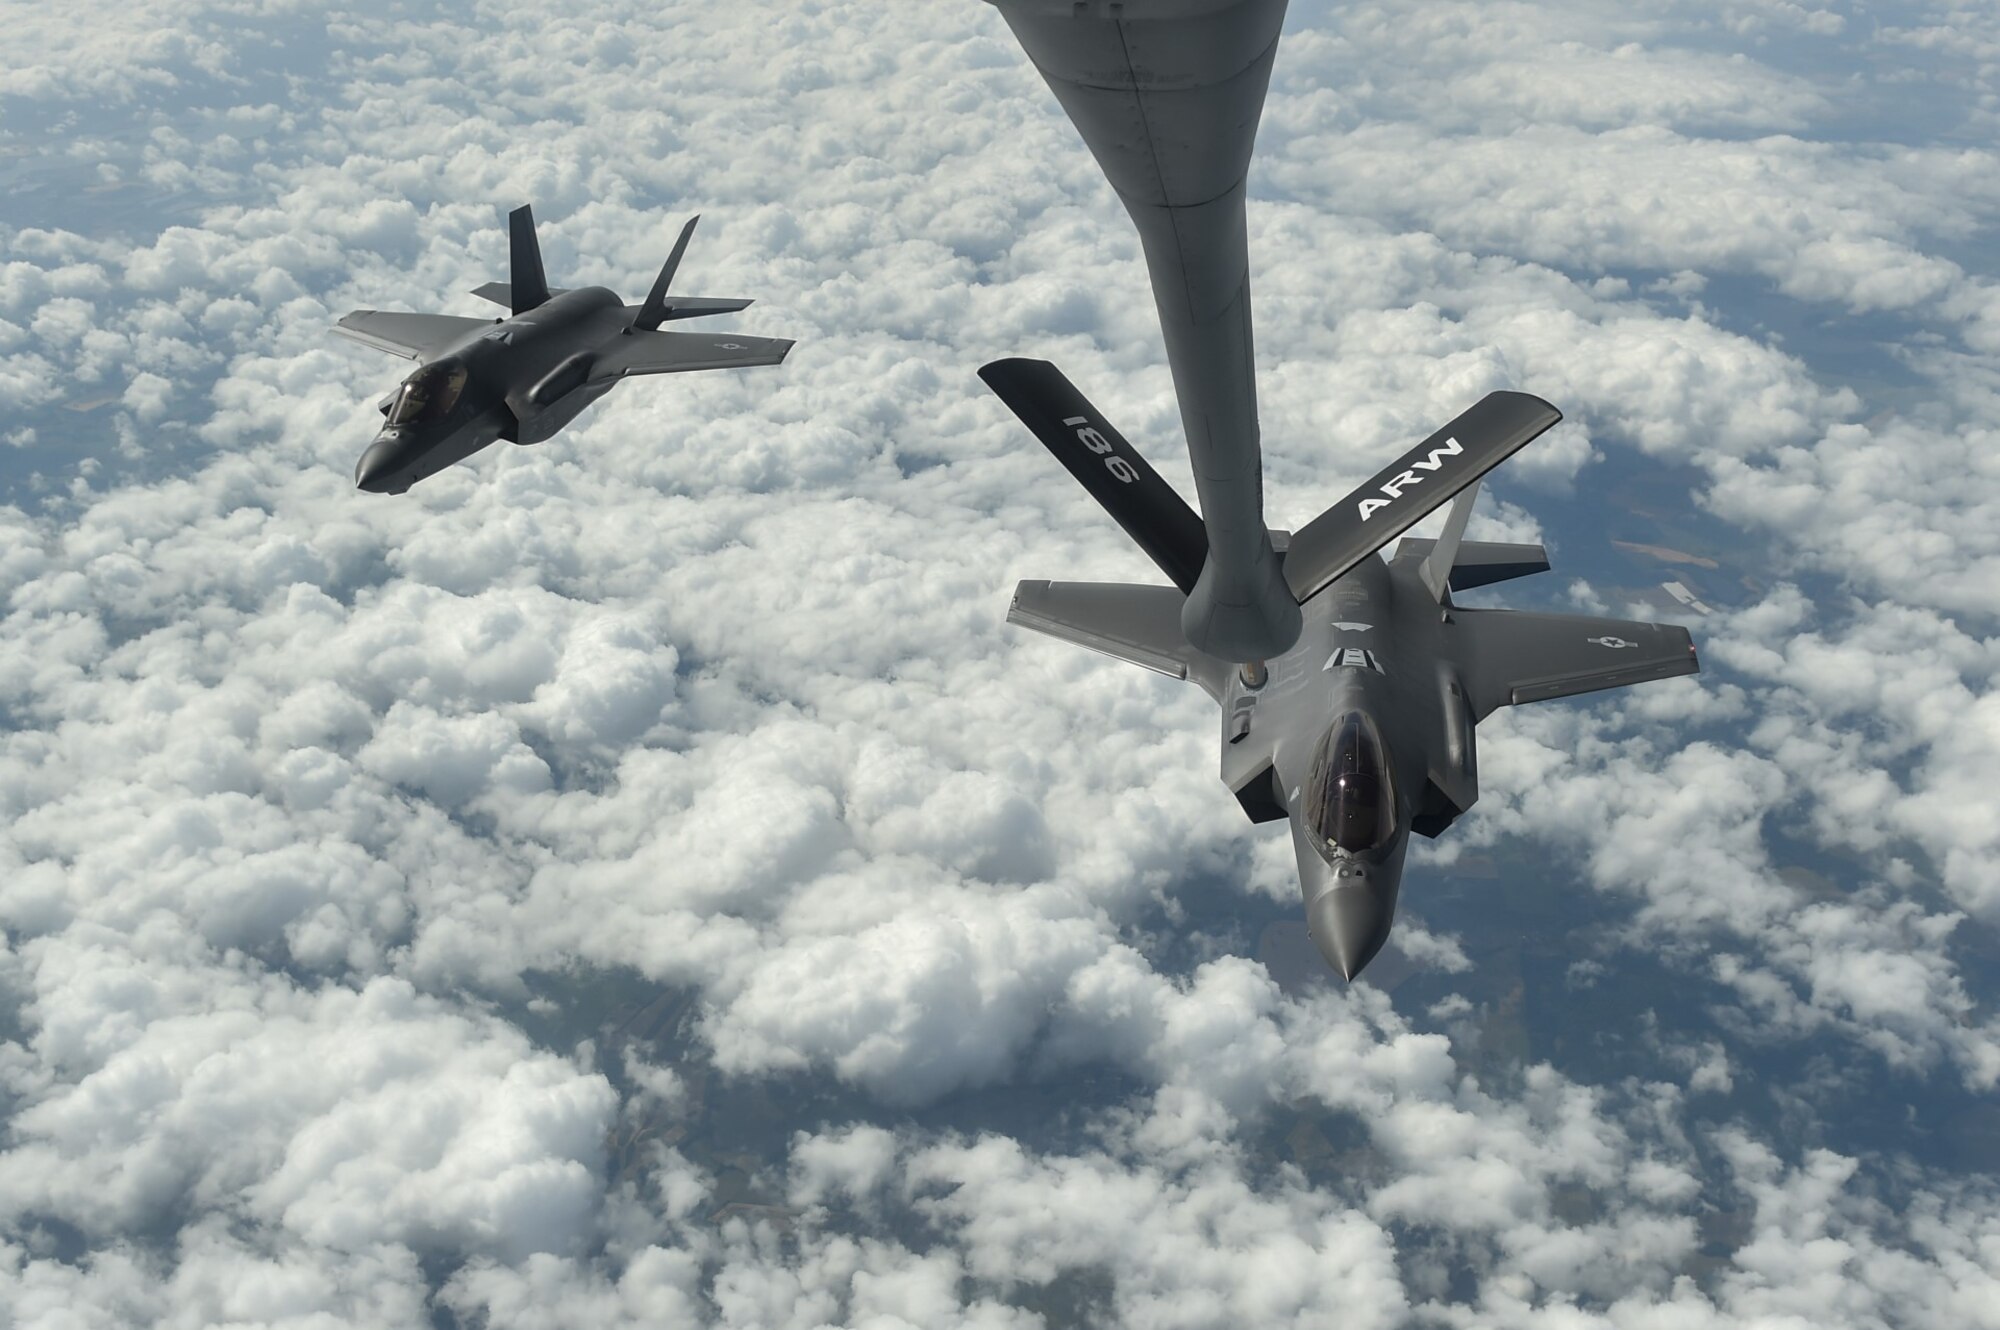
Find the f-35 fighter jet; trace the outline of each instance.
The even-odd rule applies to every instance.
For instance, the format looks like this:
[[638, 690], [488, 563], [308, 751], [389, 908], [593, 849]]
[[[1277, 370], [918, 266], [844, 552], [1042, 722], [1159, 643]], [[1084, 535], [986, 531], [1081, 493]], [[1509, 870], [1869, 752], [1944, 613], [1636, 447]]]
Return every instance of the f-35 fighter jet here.
[[[1481, 476], [1561, 419], [1554, 407], [1525, 393], [1493, 392], [1297, 532], [1269, 531], [1287, 589], [1302, 611], [1303, 628], [1292, 648], [1261, 664], [1239, 665], [1194, 648], [1183, 630], [1183, 607], [1209, 556], [1204, 523], [1061, 373], [1045, 362], [1013, 359], [986, 365], [980, 375], [1164, 571], [1172, 586], [1034, 581], [1018, 583], [1009, 621], [1199, 685], [1221, 705], [1221, 777], [1254, 823], [1289, 818], [1310, 934], [1328, 963], [1350, 980], [1379, 952], [1391, 930], [1410, 832], [1436, 837], [1477, 800], [1475, 726], [1497, 708], [1697, 672], [1690, 634], [1673, 625], [1457, 606], [1450, 593], [1547, 570], [1543, 547], [1462, 540]], [[1386, 563], [1376, 553], [1446, 501], [1454, 503], [1438, 540], [1403, 539]]]
[[501, 439], [524, 445], [546, 441], [626, 376], [779, 364], [794, 344], [791, 340], [658, 331], [665, 321], [739, 311], [752, 300], [668, 296], [668, 289], [699, 217], [688, 221], [642, 305], [626, 305], [609, 288], [551, 289], [546, 279], [529, 206], [510, 213], [511, 283], [486, 283], [472, 293], [510, 309], [510, 318], [491, 320], [444, 315], [360, 310], [340, 318], [334, 331], [363, 344], [420, 362], [420, 367], [378, 405], [386, 423], [356, 465], [355, 484], [366, 492], [397, 493]]

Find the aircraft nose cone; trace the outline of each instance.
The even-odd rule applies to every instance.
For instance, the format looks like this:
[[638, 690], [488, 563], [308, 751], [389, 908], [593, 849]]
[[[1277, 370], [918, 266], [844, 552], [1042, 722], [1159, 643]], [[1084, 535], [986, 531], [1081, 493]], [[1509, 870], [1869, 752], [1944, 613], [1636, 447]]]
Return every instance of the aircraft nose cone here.
[[1353, 980], [1384, 946], [1393, 924], [1394, 904], [1385, 891], [1364, 874], [1339, 877], [1306, 908], [1310, 937], [1328, 963], [1347, 980]]
[[408, 488], [407, 484], [395, 485], [392, 477], [400, 461], [401, 446], [399, 440], [387, 437], [378, 437], [362, 455], [355, 469], [355, 485], [362, 491], [374, 493], [399, 493]]

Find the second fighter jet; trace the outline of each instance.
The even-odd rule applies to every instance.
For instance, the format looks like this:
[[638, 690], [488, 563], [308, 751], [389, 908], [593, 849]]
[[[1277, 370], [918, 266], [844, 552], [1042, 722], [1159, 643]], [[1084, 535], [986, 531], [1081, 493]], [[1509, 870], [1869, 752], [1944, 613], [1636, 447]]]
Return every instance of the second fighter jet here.
[[510, 214], [511, 282], [481, 285], [472, 293], [509, 308], [512, 317], [494, 320], [434, 314], [360, 310], [340, 318], [334, 331], [371, 347], [418, 361], [420, 367], [378, 405], [385, 423], [358, 463], [354, 480], [361, 490], [394, 494], [501, 439], [524, 445], [546, 441], [626, 376], [778, 364], [794, 345], [793, 341], [734, 334], [660, 332], [663, 322], [740, 311], [753, 301], [667, 295], [698, 218], [687, 222], [643, 304], [629, 306], [607, 288], [556, 289], [547, 284], [530, 209], [526, 205]]

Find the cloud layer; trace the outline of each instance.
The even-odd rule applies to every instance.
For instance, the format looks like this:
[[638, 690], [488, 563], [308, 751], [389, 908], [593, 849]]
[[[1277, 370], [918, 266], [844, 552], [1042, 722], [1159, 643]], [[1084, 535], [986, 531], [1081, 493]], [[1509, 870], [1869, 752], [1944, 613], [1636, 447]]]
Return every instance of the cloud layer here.
[[[1567, 426], [1502, 476], [1474, 534], [1550, 540], [1568, 588], [1521, 595], [1658, 616], [1647, 579], [1700, 582], [1702, 678], [1488, 723], [1480, 809], [1413, 869], [1398, 985], [1336, 993], [1287, 966], [1288, 848], [1249, 830], [1212, 778], [1211, 717], [1199, 696], [1000, 625], [1017, 576], [1145, 578], [1145, 564], [1025, 440], [971, 373], [997, 354], [1051, 356], [1179, 480], [1176, 414], [1133, 233], [1049, 97], [986, 5], [530, 9], [497, 3], [333, 18], [288, 5], [70, 6], [21, 26], [0, 161], [23, 187], [0, 214], [0, 599], [0, 919], [6, 923], [0, 1295], [23, 1324], [947, 1325], [1666, 1324], [1993, 1324], [1995, 1204], [1977, 1099], [2000, 1078], [1990, 965], [1995, 896], [1995, 379], [1991, 19], [1923, 10], [1865, 30], [1838, 11], [1750, 4], [1613, 19], [1581, 6], [1295, 6], [1261, 140], [1250, 215], [1272, 520], [1296, 525], [1486, 389], [1523, 386], [1563, 405]], [[637, 293], [688, 212], [706, 215], [681, 284], [760, 301], [733, 326], [801, 340], [783, 370], [635, 382], [549, 445], [491, 452], [387, 503], [346, 484], [395, 365], [325, 335], [355, 305], [471, 312], [470, 287], [501, 274], [505, 208], [534, 202], [552, 277]], [[1607, 544], [1629, 530], [1711, 564], [1655, 565]], [[1905, 78], [1980, 91], [1910, 107]], [[1871, 1124], [1907, 1111], [1922, 1132], [1888, 1139]]]

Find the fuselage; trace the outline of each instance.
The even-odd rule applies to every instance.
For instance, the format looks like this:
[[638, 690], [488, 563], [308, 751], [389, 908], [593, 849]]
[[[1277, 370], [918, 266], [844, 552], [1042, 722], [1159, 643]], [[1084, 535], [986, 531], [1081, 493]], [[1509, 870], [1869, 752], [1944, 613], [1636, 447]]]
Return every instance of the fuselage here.
[[1412, 564], [1393, 565], [1371, 556], [1305, 604], [1300, 638], [1292, 649], [1267, 663], [1262, 685], [1253, 687], [1240, 671], [1230, 670], [1222, 689], [1222, 776], [1233, 789], [1269, 765], [1271, 793], [1288, 815], [1307, 919], [1314, 943], [1334, 968], [1350, 979], [1381, 949], [1393, 924], [1408, 836], [1422, 815], [1439, 816], [1431, 777], [1437, 761], [1472, 763], [1467, 719], [1451, 712], [1453, 679], [1444, 637], [1444, 610], [1415, 577]]
[[612, 380], [589, 383], [591, 353], [632, 325], [632, 313], [609, 288], [593, 287], [561, 292], [537, 307], [468, 334], [417, 368], [382, 405], [385, 425], [357, 463], [356, 486], [370, 492], [397, 493], [501, 439], [527, 444], [545, 440], [611, 389]]

